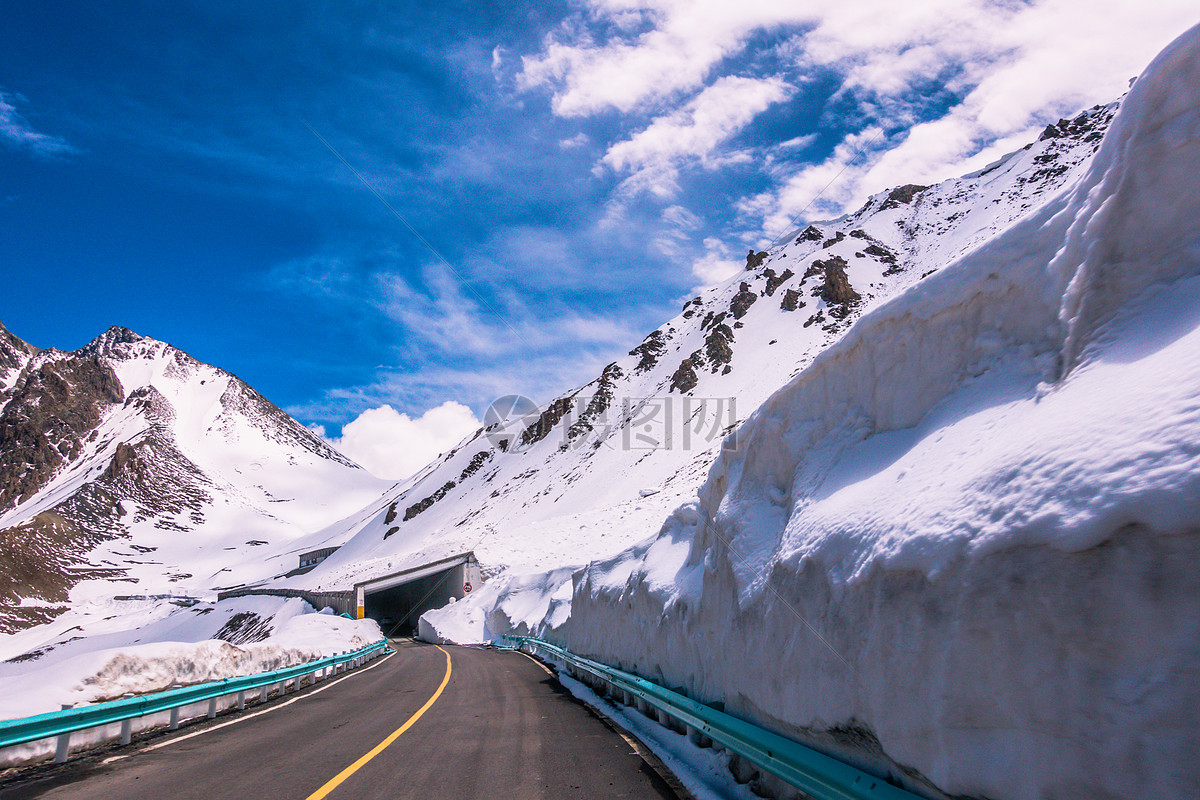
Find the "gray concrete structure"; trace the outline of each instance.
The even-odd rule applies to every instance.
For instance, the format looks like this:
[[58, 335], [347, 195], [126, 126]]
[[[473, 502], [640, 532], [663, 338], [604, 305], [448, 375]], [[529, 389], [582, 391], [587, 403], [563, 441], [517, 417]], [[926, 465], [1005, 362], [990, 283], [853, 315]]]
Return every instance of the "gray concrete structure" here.
[[265, 595], [301, 598], [318, 609], [327, 607], [356, 618], [370, 618], [378, 620], [388, 633], [406, 633], [414, 629], [421, 614], [433, 608], [444, 606], [453, 599], [461, 599], [481, 585], [482, 577], [478, 562], [472, 552], [466, 552], [355, 583], [353, 589], [338, 591], [321, 591], [263, 586], [232, 589], [218, 594], [218, 599], [244, 596]]

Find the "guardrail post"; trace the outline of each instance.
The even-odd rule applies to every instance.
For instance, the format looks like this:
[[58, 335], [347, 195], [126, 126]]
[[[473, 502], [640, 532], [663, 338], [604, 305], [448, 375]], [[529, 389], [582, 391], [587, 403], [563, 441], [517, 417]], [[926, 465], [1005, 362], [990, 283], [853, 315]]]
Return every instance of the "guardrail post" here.
[[210, 720], [216, 717], [217, 711], [217, 698], [211, 698], [208, 703], [207, 716]]
[[269, 685], [265, 685], [260, 688], [259, 698], [259, 702], [262, 703], [266, 702], [270, 687]]
[[[70, 743], [70, 731], [57, 736], [55, 759], [55, 763], [63, 763], [67, 761], [69, 753]], [[61, 710], [67, 710], [72, 708], [74, 704], [61, 704]]]
[[[169, 730], [177, 730], [179, 726], [180, 708], [181, 707], [177, 706], [170, 710]], [[174, 684], [171, 689], [177, 689], [182, 688], [182, 684]]]
[[[121, 726], [120, 745], [130, 745], [132, 736], [132, 717], [122, 720]], [[134, 696], [132, 693], [125, 693], [123, 696], [124, 699], [128, 699]]]
[[239, 711], [245, 708], [245, 699], [246, 693], [244, 690], [237, 693], [237, 707]]
[[712, 747], [713, 743], [710, 738], [691, 725], [686, 725], [686, 734], [690, 742], [696, 746], [702, 748], [707, 748]]

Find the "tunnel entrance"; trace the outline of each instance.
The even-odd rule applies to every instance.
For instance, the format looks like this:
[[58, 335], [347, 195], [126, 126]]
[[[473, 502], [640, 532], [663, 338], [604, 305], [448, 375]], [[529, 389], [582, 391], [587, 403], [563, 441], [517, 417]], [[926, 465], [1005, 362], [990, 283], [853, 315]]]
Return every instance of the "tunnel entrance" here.
[[415, 567], [357, 585], [359, 616], [377, 620], [386, 636], [411, 636], [415, 634], [420, 616], [427, 611], [444, 606], [452, 600], [461, 599], [474, 588], [478, 587], [480, 578], [478, 564], [472, 552]]

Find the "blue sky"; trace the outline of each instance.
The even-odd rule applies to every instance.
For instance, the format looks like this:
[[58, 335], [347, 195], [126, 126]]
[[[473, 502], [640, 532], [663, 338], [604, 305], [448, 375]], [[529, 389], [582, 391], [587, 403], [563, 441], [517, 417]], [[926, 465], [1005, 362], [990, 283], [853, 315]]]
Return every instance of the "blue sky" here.
[[[592, 2], [564, 3], [38, 3], [7, 8], [0, 32], [0, 320], [38, 347], [78, 348], [111, 324], [125, 325], [234, 372], [302, 420], [334, 434], [365, 411], [387, 405], [409, 421], [452, 399], [479, 413], [492, 397], [517, 391], [541, 400], [589, 378], [676, 311], [682, 298], [736, 269], [747, 248], [767, 243], [816, 197], [806, 217], [830, 216], [893, 184], [947, 178], [1022, 142], [1048, 120], [1115, 97], [1156, 51], [1196, 19], [1187, 3], [1164, 0], [1129, 8], [1068, 0], [993, 3], [929, 2], [901, 7], [885, 2]], [[308, 130], [311, 124], [454, 268], [440, 261]]]

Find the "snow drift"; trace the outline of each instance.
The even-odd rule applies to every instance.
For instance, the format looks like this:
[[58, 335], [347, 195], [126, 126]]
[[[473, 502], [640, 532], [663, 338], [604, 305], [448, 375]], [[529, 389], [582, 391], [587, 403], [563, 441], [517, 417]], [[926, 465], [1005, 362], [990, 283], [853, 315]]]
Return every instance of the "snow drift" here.
[[[1020, 798], [1183, 796], [1200, 782], [1200, 575], [1200, 235], [1200, 27], [1168, 46], [1133, 86], [1087, 170], [1025, 219], [865, 317], [754, 413], [716, 461], [695, 502], [678, 507], [652, 539], [573, 575], [570, 605], [549, 603], [553, 616], [525, 615], [520, 622], [580, 653], [659, 679], [927, 793]], [[504, 623], [503, 608], [537, 610], [530, 601], [515, 604], [501, 593], [427, 615], [421, 630], [453, 636], [482, 602], [493, 604], [492, 623]], [[546, 578], [546, 594], [563, 597], [568, 582]]]
[[[275, 670], [367, 646], [383, 636], [373, 620], [352, 620], [329, 613], [319, 613], [299, 598], [247, 597], [182, 608], [149, 601], [110, 601], [108, 610], [125, 612], [111, 617], [110, 630], [101, 630], [94, 624], [92, 635], [51, 644], [0, 663], [0, 719], [13, 719], [58, 710], [63, 703], [79, 705], [169, 689], [176, 684], [189, 685]], [[54, 752], [54, 741], [44, 740], [0, 750], [0, 766], [24, 762]], [[136, 720], [138, 730], [160, 724], [167, 716], [162, 714]], [[103, 740], [101, 732], [89, 731], [75, 736], [76, 744]], [[129, 619], [140, 615], [144, 623], [127, 628]], [[192, 713], [203, 713], [207, 704], [199, 704]]]

